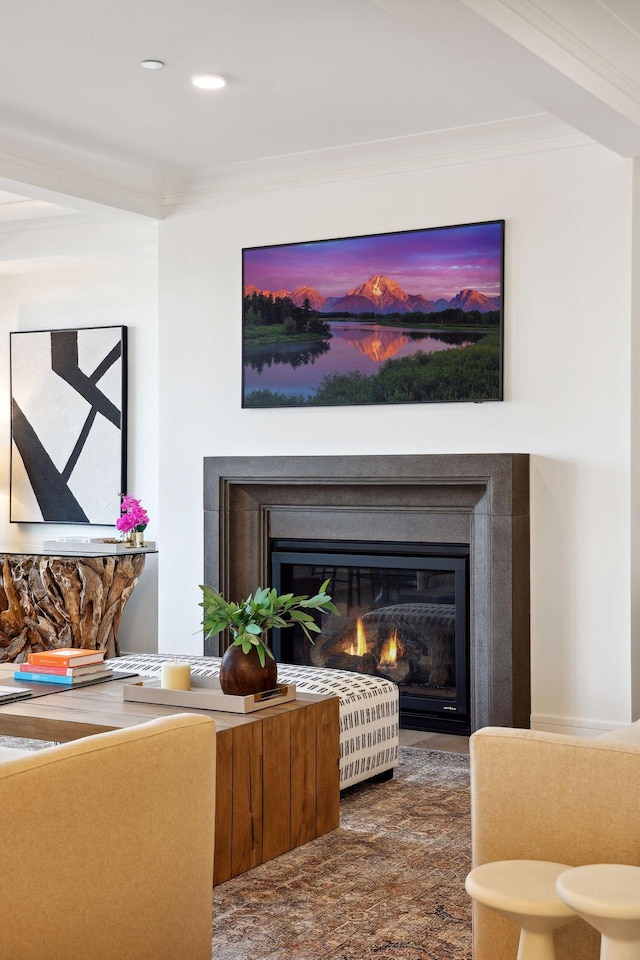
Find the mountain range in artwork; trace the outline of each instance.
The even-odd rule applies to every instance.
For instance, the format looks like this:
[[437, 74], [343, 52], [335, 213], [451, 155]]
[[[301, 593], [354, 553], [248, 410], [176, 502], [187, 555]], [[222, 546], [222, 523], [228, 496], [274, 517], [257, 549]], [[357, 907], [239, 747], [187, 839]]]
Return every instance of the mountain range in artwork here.
[[247, 248], [242, 255], [243, 298], [242, 321], [243, 357], [243, 407], [264, 407], [473, 402], [502, 399], [502, 340], [504, 291], [504, 220]]
[[255, 293], [282, 299], [288, 298], [297, 306], [302, 307], [307, 300], [312, 310], [325, 313], [374, 313], [380, 315], [417, 312], [432, 313], [452, 309], [489, 313], [500, 309], [500, 297], [490, 297], [472, 288], [461, 289], [452, 299], [439, 298], [433, 301], [420, 294], [409, 294], [395, 281], [384, 275], [376, 275], [339, 297], [325, 297], [316, 289], [305, 284], [291, 291], [284, 289], [274, 291], [262, 290], [251, 284], [244, 288], [245, 297]]

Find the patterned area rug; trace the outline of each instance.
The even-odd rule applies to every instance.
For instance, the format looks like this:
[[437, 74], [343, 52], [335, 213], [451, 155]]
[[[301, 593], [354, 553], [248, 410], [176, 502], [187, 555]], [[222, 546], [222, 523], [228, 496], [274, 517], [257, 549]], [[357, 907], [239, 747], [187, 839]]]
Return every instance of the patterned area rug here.
[[50, 747], [53, 745], [50, 741], [44, 741], [4, 736], [0, 736], [0, 747], [24, 750], [38, 750]]
[[217, 960], [454, 960], [471, 960], [471, 906], [463, 884], [470, 865], [469, 758], [463, 755], [401, 747], [400, 765], [392, 781], [380, 784], [358, 784], [343, 793], [340, 829], [217, 887], [213, 893], [213, 957]]
[[[213, 889], [213, 928], [212, 959], [217, 960], [471, 960], [471, 905], [463, 884], [470, 867], [469, 761], [466, 755], [401, 747], [400, 764], [392, 781], [379, 784], [357, 784], [342, 793], [341, 828]], [[0, 736], [0, 746], [39, 750], [50, 743]]]

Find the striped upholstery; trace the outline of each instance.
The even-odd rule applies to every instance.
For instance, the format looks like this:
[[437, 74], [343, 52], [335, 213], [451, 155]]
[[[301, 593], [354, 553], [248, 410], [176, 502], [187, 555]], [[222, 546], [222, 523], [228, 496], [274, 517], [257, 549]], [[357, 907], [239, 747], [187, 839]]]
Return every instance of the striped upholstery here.
[[[294, 683], [300, 692], [337, 695], [340, 701], [340, 783], [341, 789], [391, 769], [397, 765], [399, 692], [397, 685], [385, 679], [343, 671], [278, 663], [278, 681], [286, 683]], [[172, 655], [125, 655], [112, 663], [114, 667], [147, 676], [159, 677], [162, 663], [175, 660]], [[178, 662], [189, 662], [193, 675], [206, 676], [218, 676], [220, 667], [220, 658], [211, 657], [177, 656]]]

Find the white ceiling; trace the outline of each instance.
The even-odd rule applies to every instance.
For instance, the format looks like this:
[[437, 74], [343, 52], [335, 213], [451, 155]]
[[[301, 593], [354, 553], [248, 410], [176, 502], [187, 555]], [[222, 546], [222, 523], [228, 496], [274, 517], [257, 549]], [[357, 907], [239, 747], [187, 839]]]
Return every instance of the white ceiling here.
[[[168, 176], [228, 165], [412, 137], [551, 114], [625, 155], [640, 153], [640, 0], [206, 0], [110, 0], [102, 5], [79, 0], [5, 0], [0, 5], [0, 174], [8, 188], [24, 183], [73, 195], [80, 178], [85, 178], [81, 194], [133, 208], [133, 193], [161, 202]], [[213, 94], [197, 91], [189, 84], [191, 74], [218, 72], [228, 77], [227, 89]], [[147, 57], [166, 61], [162, 71], [146, 71], [138, 64]]]
[[[110, 0], [102, 5], [81, 0], [6, 0], [0, 7], [0, 120], [77, 147], [172, 171], [314, 150], [479, 123], [539, 112], [539, 108], [509, 85], [498, 85], [479, 67], [471, 78], [455, 57], [455, 36], [446, 36], [441, 14], [449, 3], [426, 2], [429, 24], [421, 34], [367, 0]], [[226, 90], [216, 93], [197, 91], [190, 84], [190, 75], [201, 72], [223, 73], [229, 80]], [[166, 61], [162, 71], [143, 70], [139, 64], [146, 57]]]

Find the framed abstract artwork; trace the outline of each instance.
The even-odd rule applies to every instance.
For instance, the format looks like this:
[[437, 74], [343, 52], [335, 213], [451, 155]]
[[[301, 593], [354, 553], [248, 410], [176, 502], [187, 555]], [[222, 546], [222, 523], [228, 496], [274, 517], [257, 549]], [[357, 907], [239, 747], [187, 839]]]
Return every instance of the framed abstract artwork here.
[[10, 522], [38, 522], [113, 525], [120, 512], [120, 493], [126, 491], [127, 357], [127, 328], [123, 326], [104, 326], [92, 328], [14, 332], [10, 336], [11, 412]]
[[243, 407], [250, 407], [495, 401], [503, 399], [504, 220], [484, 222], [243, 249]]

